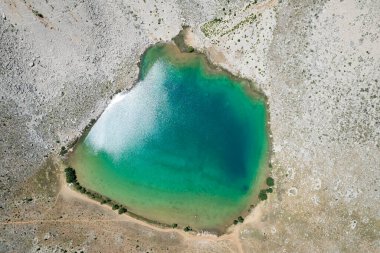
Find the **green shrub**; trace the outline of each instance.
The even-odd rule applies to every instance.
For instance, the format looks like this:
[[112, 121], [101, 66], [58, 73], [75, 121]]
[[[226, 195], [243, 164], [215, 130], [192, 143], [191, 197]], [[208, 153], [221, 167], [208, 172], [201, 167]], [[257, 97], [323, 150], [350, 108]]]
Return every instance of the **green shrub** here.
[[61, 156], [65, 155], [68, 151], [65, 146], [62, 146], [60, 152], [60, 154]]
[[33, 14], [37, 16], [37, 17], [44, 18], [44, 16], [36, 10], [32, 10]]
[[69, 167], [65, 169], [66, 177], [66, 182], [69, 183], [73, 183], [77, 182], [77, 179], [76, 174], [74, 169], [70, 167]]
[[128, 212], [127, 211], [127, 209], [123, 207], [121, 207], [120, 209], [119, 207], [118, 213], [121, 214]]
[[262, 201], [267, 199], [267, 195], [266, 190], [261, 190], [258, 196], [261, 201], [262, 199]]
[[119, 209], [119, 205], [115, 204], [112, 206], [112, 210], [116, 210]]
[[241, 216], [238, 217], [238, 222], [243, 223], [244, 222], [244, 218]]
[[192, 228], [190, 226], [186, 226], [184, 229], [185, 232], [192, 231]]
[[234, 220], [233, 223], [235, 225], [236, 225], [240, 222], [238, 220]]
[[177, 228], [178, 226], [178, 224], [174, 223], [173, 225], [172, 223], [172, 228]]
[[23, 199], [25, 200], [24, 201], [30, 202], [34, 200], [33, 199], [32, 197], [27, 197]]
[[270, 187], [274, 186], [274, 179], [272, 177], [268, 177], [266, 180], [266, 184]]
[[273, 189], [271, 188], [269, 188], [267, 189], [266, 190], [267, 193], [272, 193], [273, 191]]

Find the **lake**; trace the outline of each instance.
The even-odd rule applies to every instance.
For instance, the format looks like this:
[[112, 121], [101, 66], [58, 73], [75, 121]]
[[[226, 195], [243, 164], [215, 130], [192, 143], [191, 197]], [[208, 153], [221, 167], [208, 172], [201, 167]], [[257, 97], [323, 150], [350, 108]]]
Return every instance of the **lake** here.
[[203, 55], [196, 53], [182, 53], [173, 44], [158, 44], [148, 49], [141, 58], [139, 80], [134, 87], [126, 93], [116, 95], [88, 133], [75, 148], [69, 159], [69, 163], [76, 171], [80, 184], [126, 206], [128, 210], [144, 218], [167, 224], [178, 224], [200, 230], [222, 231], [247, 210], [256, 197], [257, 188], [260, 184], [259, 176], [267, 167], [268, 137], [265, 99], [252, 89], [252, 85], [210, 65]]

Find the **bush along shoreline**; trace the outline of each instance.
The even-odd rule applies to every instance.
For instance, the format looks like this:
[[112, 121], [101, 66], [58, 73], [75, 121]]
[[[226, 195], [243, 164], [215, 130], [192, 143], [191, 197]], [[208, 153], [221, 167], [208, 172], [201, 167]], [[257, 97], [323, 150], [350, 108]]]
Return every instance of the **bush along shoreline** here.
[[[273, 193], [274, 181], [275, 180], [271, 177], [267, 177], [266, 181], [266, 185], [269, 186], [265, 189], [260, 190], [258, 197], [260, 201], [264, 201], [268, 199], [268, 195], [269, 193]], [[233, 220], [233, 224], [236, 225], [239, 223], [243, 223], [244, 222], [244, 218], [241, 216], [240, 215], [237, 219]], [[254, 208], [254, 205], [251, 205], [249, 212]]]
[[118, 210], [118, 213], [121, 214], [128, 212], [127, 208], [120, 204], [100, 194], [90, 190], [80, 185], [80, 184], [77, 179], [76, 173], [74, 169], [68, 166], [65, 170], [66, 181], [67, 183], [72, 185], [72, 188], [79, 192], [83, 194], [85, 194], [92, 199], [97, 201], [101, 204], [106, 204], [112, 207], [112, 210]]
[[[74, 168], [68, 167], [64, 170], [65, 172], [66, 182], [72, 185], [72, 188], [81, 193], [86, 195], [92, 199], [98, 201], [101, 205], [106, 204], [110, 206], [113, 210], [117, 210], [118, 214], [123, 214], [128, 212], [128, 209], [119, 203], [108, 198], [96, 192], [90, 190], [80, 185], [77, 179], [76, 173]], [[260, 190], [258, 196], [259, 200], [263, 201], [268, 198], [267, 194], [273, 192], [274, 178], [268, 177], [266, 181], [268, 188]], [[236, 225], [244, 222], [244, 217], [240, 216], [232, 222]], [[182, 229], [186, 232], [190, 232], [194, 230], [189, 226], [187, 226]], [[170, 226], [172, 229], [178, 228], [178, 224], [175, 223]], [[139, 217], [137, 214], [129, 213], [133, 216]], [[153, 223], [157, 223], [154, 220]], [[166, 225], [165, 223], [160, 225]]]
[[258, 196], [261, 201], [263, 201], [267, 199], [268, 197], [268, 193], [272, 193], [273, 191], [274, 183], [274, 179], [272, 177], [268, 177], [266, 180], [266, 185], [267, 183], [268, 188], [260, 190], [259, 194]]
[[[130, 216], [147, 221], [147, 222], [173, 228], [173, 229], [178, 228], [178, 224], [175, 223], [171, 225], [163, 224], [150, 220], [144, 218], [140, 216], [128, 211], [127, 207], [126, 207], [119, 203], [110, 199], [110, 198], [104, 196], [96, 192], [90, 190], [84, 187], [78, 182], [76, 174], [75, 169], [71, 168], [72, 167], [68, 167], [64, 169], [66, 179], [66, 183], [70, 184], [72, 188], [73, 189], [81, 193], [86, 195], [92, 199], [97, 201], [101, 204], [106, 204], [112, 208], [112, 210], [117, 211], [120, 215], [128, 212]], [[193, 231], [193, 230], [190, 226], [186, 226], [183, 231], [188, 232]]]

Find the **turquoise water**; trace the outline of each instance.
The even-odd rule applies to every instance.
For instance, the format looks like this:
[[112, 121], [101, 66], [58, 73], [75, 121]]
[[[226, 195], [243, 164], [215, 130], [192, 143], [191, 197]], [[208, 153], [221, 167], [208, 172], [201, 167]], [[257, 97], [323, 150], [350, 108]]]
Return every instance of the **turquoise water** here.
[[253, 199], [252, 194], [257, 183], [256, 178], [260, 169], [264, 164], [268, 146], [266, 127], [265, 100], [248, 93], [246, 84], [220, 71], [212, 71], [203, 57], [196, 54], [179, 53], [173, 45], [158, 45], [148, 49], [142, 59], [139, 81], [133, 89], [127, 93], [115, 97], [85, 138], [76, 148], [70, 159], [70, 164], [76, 169], [79, 182], [85, 186], [125, 205], [131, 211], [146, 218], [168, 224], [176, 223], [183, 226], [189, 225], [197, 229], [220, 230], [231, 224], [249, 205]]

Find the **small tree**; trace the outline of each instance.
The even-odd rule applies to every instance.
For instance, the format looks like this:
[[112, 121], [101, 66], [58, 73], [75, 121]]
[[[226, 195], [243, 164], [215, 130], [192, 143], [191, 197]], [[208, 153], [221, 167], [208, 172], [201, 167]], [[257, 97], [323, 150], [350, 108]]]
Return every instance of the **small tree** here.
[[267, 199], [267, 195], [266, 190], [261, 190], [258, 196], [261, 201], [262, 199], [262, 201]]
[[192, 231], [192, 228], [190, 226], [186, 226], [184, 229], [185, 232]]
[[112, 210], [116, 210], [119, 209], [119, 205], [115, 204], [112, 206]]
[[66, 182], [69, 183], [75, 183], [77, 180], [76, 173], [74, 169], [70, 167], [69, 167], [65, 169], [66, 177]]
[[272, 177], [268, 177], [266, 180], [266, 184], [270, 187], [274, 186], [274, 179]]
[[101, 204], [106, 204], [107, 202], [107, 200], [106, 199], [102, 199], [100, 203]]
[[238, 222], [243, 223], [244, 222], [244, 218], [241, 216], [238, 217]]
[[122, 214], [127, 212], [127, 209], [123, 207], [121, 207], [118, 211], [119, 214]]

